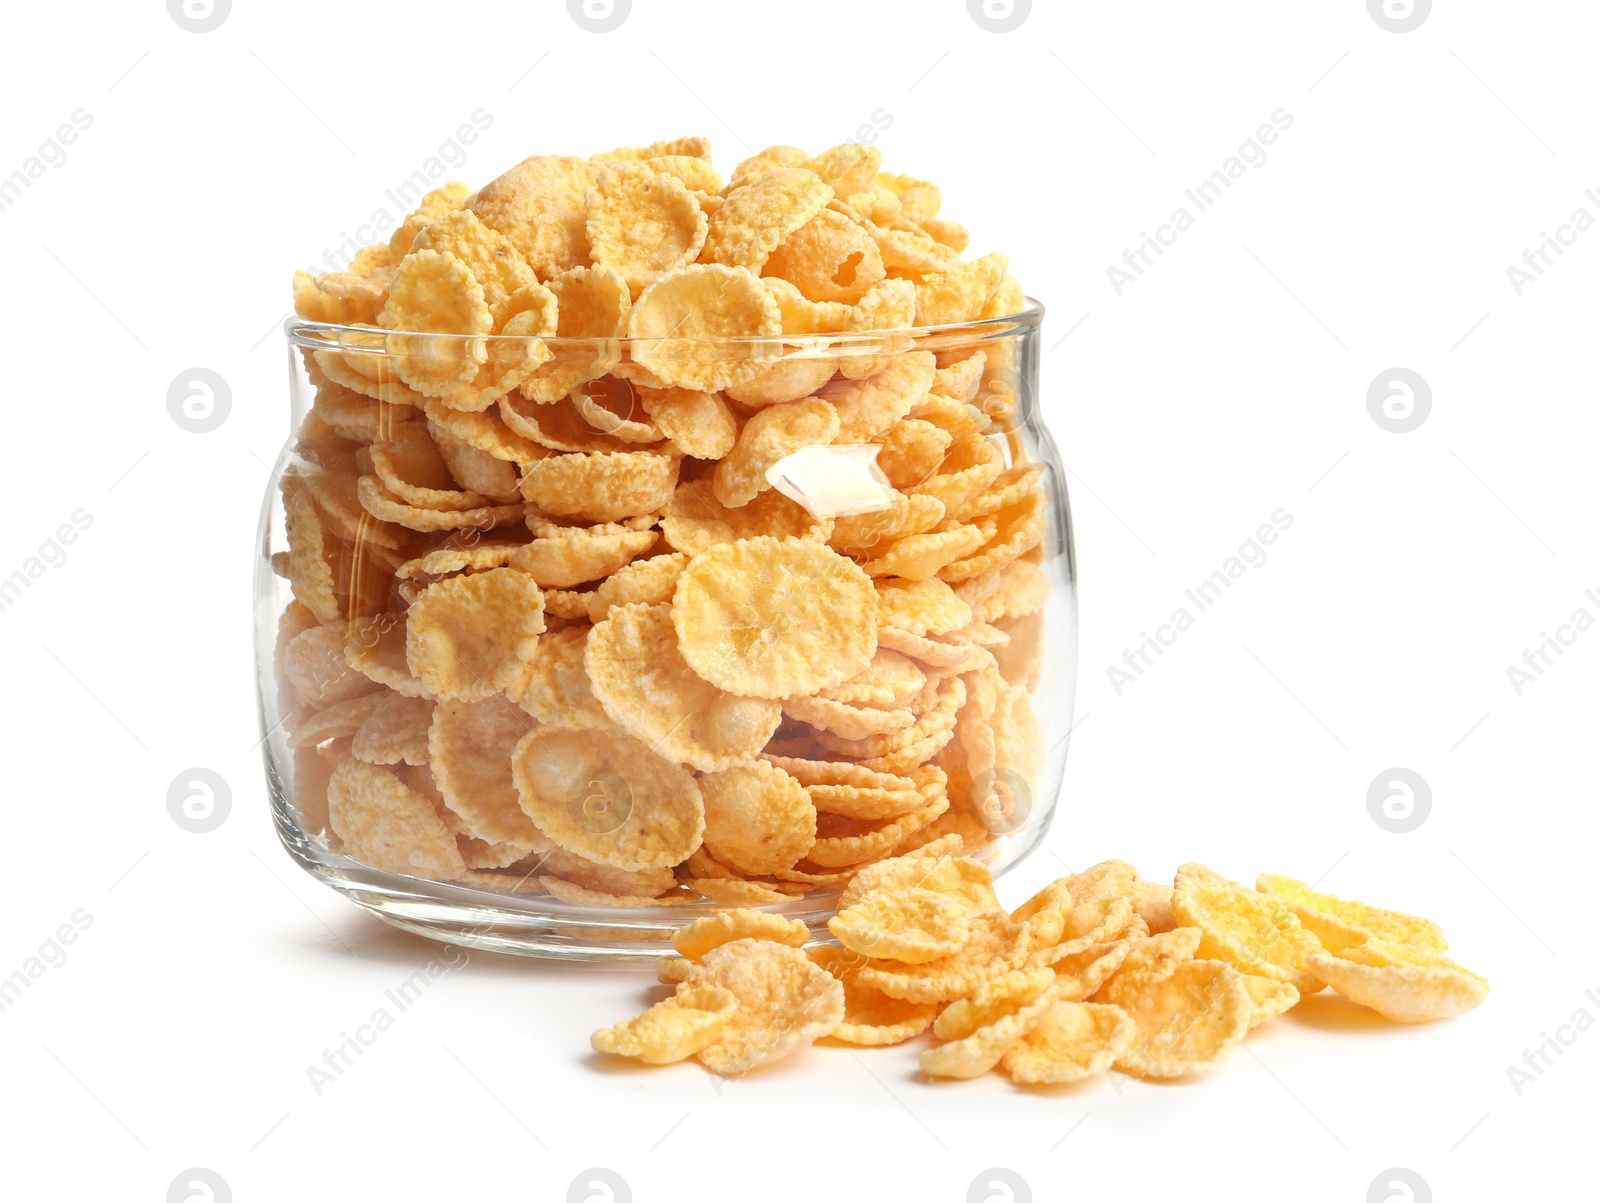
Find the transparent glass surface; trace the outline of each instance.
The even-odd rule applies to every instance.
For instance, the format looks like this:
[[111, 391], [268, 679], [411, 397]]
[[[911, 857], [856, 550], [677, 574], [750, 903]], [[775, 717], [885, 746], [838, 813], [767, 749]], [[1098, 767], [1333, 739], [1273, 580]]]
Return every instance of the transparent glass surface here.
[[[1017, 315], [956, 326], [741, 339], [469, 338], [288, 322], [291, 431], [261, 509], [255, 617], [262, 743], [273, 817], [287, 852], [318, 880], [389, 923], [437, 939], [524, 955], [628, 961], [667, 953], [676, 928], [725, 905], [754, 905], [805, 921], [822, 938], [837, 889], [861, 863], [923, 849], [976, 856], [1001, 875], [1039, 845], [1057, 807], [1073, 714], [1076, 619], [1071, 521], [1060, 458], [1039, 416], [1039, 305]], [[715, 583], [710, 560], [744, 563], [736, 543], [765, 536], [813, 542], [824, 590], [802, 582], [748, 628], [700, 626], [672, 641], [685, 573]], [[738, 693], [715, 665], [748, 659], [752, 639], [797, 664], [809, 692], [774, 698], [780, 682]], [[669, 633], [631, 672], [591, 668], [600, 627], [614, 652], [624, 631]], [[801, 791], [815, 828], [795, 834], [793, 814]], [[789, 825], [767, 832], [768, 789]]]

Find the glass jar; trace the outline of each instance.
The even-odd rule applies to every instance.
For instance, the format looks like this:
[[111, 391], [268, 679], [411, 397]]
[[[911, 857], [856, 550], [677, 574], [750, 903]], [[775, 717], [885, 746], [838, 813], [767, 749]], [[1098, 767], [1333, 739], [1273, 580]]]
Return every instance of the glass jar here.
[[[1076, 662], [1073, 546], [1063, 468], [1039, 412], [1040, 305], [1008, 318], [909, 330], [736, 339], [467, 338], [289, 320], [292, 430], [263, 501], [255, 601], [262, 745], [274, 819], [286, 849], [307, 872], [389, 924], [444, 941], [533, 956], [637, 960], [667, 952], [675, 929], [724, 905], [754, 905], [802, 920], [823, 938], [835, 893], [861, 863], [918, 850], [977, 856], [998, 876], [1039, 845], [1057, 804], [1071, 724]], [[408, 387], [476, 363], [511, 368], [520, 389], [445, 405]], [[662, 358], [702, 366], [721, 393], [663, 389]]]

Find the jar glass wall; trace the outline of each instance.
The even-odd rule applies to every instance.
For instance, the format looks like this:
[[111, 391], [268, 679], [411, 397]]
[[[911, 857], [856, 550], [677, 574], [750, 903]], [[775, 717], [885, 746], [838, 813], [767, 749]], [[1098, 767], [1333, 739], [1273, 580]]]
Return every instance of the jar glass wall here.
[[667, 951], [673, 930], [724, 905], [757, 905], [804, 921], [823, 936], [835, 893], [862, 864], [919, 850], [976, 856], [1000, 875], [1039, 844], [1057, 806], [1072, 716], [1076, 620], [1070, 516], [1060, 459], [1039, 414], [1039, 306], [1012, 317], [945, 327], [752, 339], [552, 339], [415, 335], [294, 320], [288, 323], [293, 428], [263, 502], [255, 606], [262, 741], [274, 820], [288, 852], [317, 879], [393, 925], [444, 940], [536, 956], [641, 959]]

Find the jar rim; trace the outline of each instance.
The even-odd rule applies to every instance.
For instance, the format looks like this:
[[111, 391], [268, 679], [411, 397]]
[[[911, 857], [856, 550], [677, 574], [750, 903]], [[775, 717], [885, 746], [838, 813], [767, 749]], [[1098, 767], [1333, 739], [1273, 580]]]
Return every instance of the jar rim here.
[[497, 344], [540, 342], [558, 353], [562, 348], [591, 348], [598, 343], [615, 343], [624, 348], [666, 342], [708, 347], [746, 347], [776, 343], [810, 350], [844, 354], [872, 352], [890, 339], [899, 344], [910, 338], [914, 347], [931, 349], [1016, 336], [1040, 328], [1045, 310], [1037, 298], [1024, 297], [1024, 307], [1014, 315], [963, 322], [866, 331], [681, 338], [668, 336], [658, 338], [477, 335], [390, 330], [375, 326], [354, 326], [320, 322], [293, 315], [282, 324], [289, 346], [315, 350], [354, 348], [367, 353], [383, 353], [387, 336], [400, 335], [429, 340], [429, 346], [439, 347], [454, 342], [491, 342]]

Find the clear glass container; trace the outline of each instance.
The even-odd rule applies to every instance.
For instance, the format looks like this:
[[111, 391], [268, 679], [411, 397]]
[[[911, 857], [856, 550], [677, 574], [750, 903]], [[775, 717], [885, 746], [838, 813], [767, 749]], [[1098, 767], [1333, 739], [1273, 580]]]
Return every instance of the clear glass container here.
[[[1065, 478], [1039, 406], [1040, 305], [1008, 318], [906, 330], [743, 339], [549, 339], [402, 334], [293, 319], [287, 323], [292, 433], [274, 469], [261, 512], [255, 610], [262, 744], [274, 822], [290, 855], [318, 880], [394, 926], [445, 941], [538, 957], [639, 960], [668, 952], [676, 928], [724, 905], [756, 905], [804, 921], [822, 938], [836, 891], [862, 863], [920, 849], [979, 857], [999, 876], [1038, 846], [1056, 810], [1071, 727], [1076, 663], [1074, 556]], [[407, 385], [472, 375], [477, 363], [520, 388], [458, 391], [448, 405]], [[723, 387], [720, 393], [662, 388], [665, 363]]]

